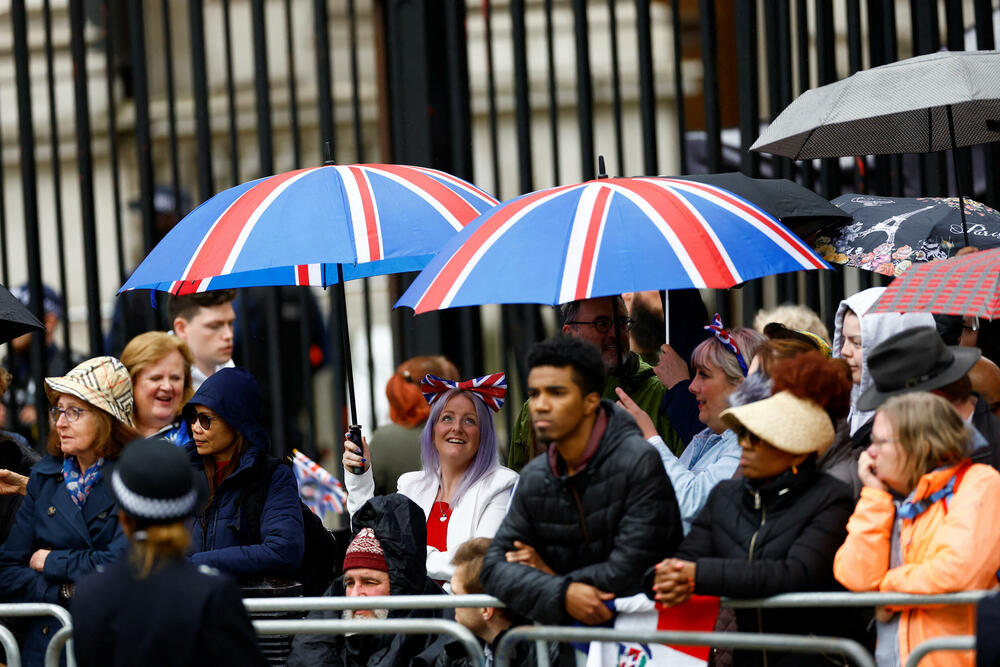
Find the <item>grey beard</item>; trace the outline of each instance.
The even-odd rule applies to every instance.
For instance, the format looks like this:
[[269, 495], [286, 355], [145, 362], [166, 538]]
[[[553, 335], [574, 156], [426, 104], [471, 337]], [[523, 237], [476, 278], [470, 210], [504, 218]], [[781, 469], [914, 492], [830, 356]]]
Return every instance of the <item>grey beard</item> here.
[[[342, 620], [371, 620], [369, 617], [363, 617], [357, 618], [355, 615], [357, 611], [348, 609], [342, 611]], [[375, 609], [373, 610], [369, 610], [374, 617], [374, 620], [386, 620], [389, 616], [389, 609]], [[349, 636], [357, 633], [344, 633]]]

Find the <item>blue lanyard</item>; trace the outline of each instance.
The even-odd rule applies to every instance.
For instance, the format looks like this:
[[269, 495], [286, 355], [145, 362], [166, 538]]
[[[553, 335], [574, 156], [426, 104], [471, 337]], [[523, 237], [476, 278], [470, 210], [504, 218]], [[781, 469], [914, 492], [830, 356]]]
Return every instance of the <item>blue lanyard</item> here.
[[944, 487], [924, 499], [914, 502], [903, 502], [897, 510], [897, 517], [904, 519], [913, 519], [925, 512], [934, 504], [943, 498], [946, 500], [952, 497], [957, 474], [948, 481]]

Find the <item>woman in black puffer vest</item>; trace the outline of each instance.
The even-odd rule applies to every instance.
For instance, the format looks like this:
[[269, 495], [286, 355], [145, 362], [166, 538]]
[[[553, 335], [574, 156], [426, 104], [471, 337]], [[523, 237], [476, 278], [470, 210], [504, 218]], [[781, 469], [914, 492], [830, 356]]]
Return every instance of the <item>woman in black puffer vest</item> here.
[[[841, 368], [817, 355], [808, 354], [776, 364], [772, 372], [776, 393], [767, 399], [722, 412], [722, 420], [740, 437], [742, 479], [725, 480], [714, 488], [675, 557], [656, 565], [654, 588], [656, 599], [670, 606], [687, 600], [691, 593], [743, 598], [760, 598], [788, 592], [840, 589], [832, 574], [833, 557], [846, 536], [846, 523], [854, 507], [853, 495], [848, 485], [816, 470], [816, 456], [834, 441], [834, 427], [826, 411], [829, 402], [848, 398], [851, 386]], [[748, 632], [857, 636], [855, 616], [838, 609], [741, 609], [736, 612], [739, 631]], [[734, 652], [734, 664], [776, 666], [830, 664], [818, 655], [746, 650]], [[835, 664], [847, 664], [842, 656], [824, 656]]]

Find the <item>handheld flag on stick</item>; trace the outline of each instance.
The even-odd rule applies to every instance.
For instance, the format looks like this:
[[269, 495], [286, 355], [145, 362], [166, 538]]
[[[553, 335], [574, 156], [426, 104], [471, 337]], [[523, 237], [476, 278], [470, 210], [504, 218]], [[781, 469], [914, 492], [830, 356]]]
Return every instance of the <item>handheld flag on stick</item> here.
[[321, 517], [329, 510], [342, 515], [347, 495], [342, 483], [318, 464], [297, 450], [293, 450], [292, 460], [294, 473], [302, 500], [314, 513]]

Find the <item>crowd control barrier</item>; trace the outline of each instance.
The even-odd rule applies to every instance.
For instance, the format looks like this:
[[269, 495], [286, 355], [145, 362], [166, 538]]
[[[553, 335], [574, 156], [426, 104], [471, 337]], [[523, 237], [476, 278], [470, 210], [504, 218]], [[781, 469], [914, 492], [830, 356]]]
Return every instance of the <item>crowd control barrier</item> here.
[[[25, 617], [36, 617], [53, 616], [59, 621], [62, 627], [58, 632], [53, 635], [53, 639], [60, 633], [68, 629], [71, 637], [72, 619], [69, 611], [58, 605], [47, 603], [5, 603], [0, 605], [0, 618]], [[55, 646], [51, 639], [46, 650], [45, 665], [59, 665], [59, 654], [66, 640]], [[67, 648], [67, 667], [76, 667], [71, 644]], [[18, 663], [20, 657], [18, 652]], [[51, 661], [54, 655], [54, 662]], [[6, 640], [4, 644], [6, 649]]]
[[930, 639], [920, 644], [912, 651], [908, 657], [905, 667], [916, 667], [925, 656], [932, 652], [950, 650], [974, 650], [976, 646], [976, 637], [969, 635], [961, 635], [959, 636], [946, 636]]
[[360, 634], [447, 634], [457, 639], [463, 646], [474, 664], [481, 665], [485, 662], [484, 655], [475, 636], [464, 626], [456, 622], [442, 619], [403, 619], [365, 620], [303, 619], [299, 620], [260, 620], [252, 622], [258, 635], [303, 634], [318, 634], [337, 635], [349, 633]]
[[16, 640], [11, 632], [6, 627], [0, 626], [0, 644], [3, 648], [5, 653], [6, 658], [5, 667], [20, 667], [21, 663], [19, 649]]
[[852, 640], [842, 638], [776, 634], [667, 631], [627, 632], [611, 629], [552, 626], [523, 626], [507, 631], [497, 648], [496, 667], [508, 667], [515, 643], [522, 641], [627, 642], [657, 643], [692, 646], [712, 646], [722, 648], [747, 649], [770, 649], [788, 652], [844, 654], [859, 667], [876, 667], [873, 658], [861, 645]]

